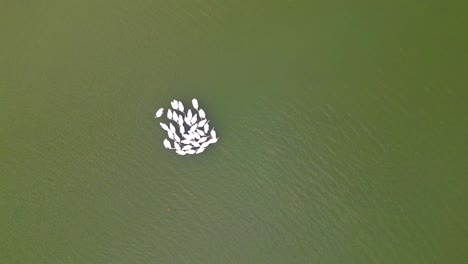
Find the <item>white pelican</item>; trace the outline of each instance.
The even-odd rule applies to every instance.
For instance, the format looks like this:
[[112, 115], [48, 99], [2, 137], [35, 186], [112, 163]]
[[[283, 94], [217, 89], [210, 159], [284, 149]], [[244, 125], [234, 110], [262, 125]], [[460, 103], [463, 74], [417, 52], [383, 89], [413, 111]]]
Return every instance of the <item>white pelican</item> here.
[[205, 119], [206, 117], [206, 115], [203, 109], [200, 109], [199, 111], [199, 115], [201, 119]]
[[209, 127], [208, 123], [207, 122], [204, 126], [204, 132], [207, 133], [208, 133]]
[[182, 142], [180, 143], [187, 145], [191, 144], [193, 142], [191, 140], [185, 139], [180, 141]]
[[206, 143], [214, 144], [215, 143], [218, 141], [218, 138], [213, 138], [208, 141]]
[[197, 122], [197, 114], [195, 114], [191, 119], [191, 123], [194, 124]]
[[179, 126], [183, 126], [183, 123], [184, 121], [181, 115], [180, 114], [178, 121]]
[[193, 100], [192, 98], [192, 104], [195, 109], [198, 110], [198, 100], [194, 98]]
[[208, 140], [208, 137], [201, 137], [199, 141], [198, 139], [198, 143], [200, 143], [200, 144]]
[[202, 130], [198, 129], [197, 128], [196, 133], [197, 133], [201, 136], [205, 136], [205, 134]]
[[192, 155], [196, 153], [196, 151], [192, 149], [188, 150], [187, 149], [186, 153]]
[[170, 121], [172, 118], [172, 113], [171, 109], [168, 109], [167, 113], [167, 117]]
[[213, 128], [210, 133], [210, 134], [212, 138], [216, 138], [216, 132], [214, 128]]
[[174, 141], [174, 146], [176, 150], [181, 150], [181, 148], [179, 144], [175, 142]]
[[177, 100], [174, 99], [171, 103], [171, 105], [174, 110], [178, 110], [178, 104]]
[[207, 119], [202, 119], [204, 120], [201, 120], [198, 124], [199, 127], [203, 127], [208, 121]]
[[177, 150], [176, 153], [183, 156], [184, 155], [186, 155], [186, 152], [182, 150]]
[[179, 111], [184, 112], [184, 107], [181, 101], [179, 101], [178, 104]]
[[164, 130], [169, 131], [169, 129], [167, 125], [163, 123], [160, 123], [160, 125]]
[[194, 124], [193, 127], [192, 125], [189, 131], [191, 132], [195, 132], [198, 126], [196, 125], [198, 124]]
[[172, 133], [176, 133], [175, 127], [174, 127], [172, 123], [170, 123], [170, 129]]
[[170, 140], [164, 139], [163, 144], [166, 149], [172, 149], [171, 143], [168, 141]]
[[198, 154], [202, 153], [205, 149], [206, 148], [200, 147], [196, 152], [196, 154]]
[[179, 117], [175, 111], [172, 113], [172, 120], [175, 120], [173, 121], [178, 122], [178, 119]]
[[187, 113], [187, 117], [189, 121], [191, 121], [193, 114], [192, 116], [192, 112], [190, 108]]
[[209, 142], [205, 142], [201, 144], [201, 148], [205, 148], [208, 147], [211, 143], [208, 141]]
[[195, 139], [199, 140], [201, 137], [198, 133], [194, 132], [193, 134], [195, 138]]
[[179, 127], [179, 131], [182, 136], [185, 132], [185, 128], [183, 125]]
[[180, 142], [181, 140], [179, 136], [175, 133], [174, 134], [174, 139], [175, 141]]
[[187, 145], [183, 147], [182, 150], [184, 151], [192, 149], [192, 146], [191, 145]]
[[174, 134], [169, 130], [166, 132], [168, 133], [168, 137], [172, 140], [174, 140]]
[[200, 144], [197, 142], [194, 141], [190, 143], [195, 147], [200, 147]]
[[162, 115], [164, 111], [164, 108], [161, 108], [157, 110], [155, 114], [154, 118], [160, 118]]

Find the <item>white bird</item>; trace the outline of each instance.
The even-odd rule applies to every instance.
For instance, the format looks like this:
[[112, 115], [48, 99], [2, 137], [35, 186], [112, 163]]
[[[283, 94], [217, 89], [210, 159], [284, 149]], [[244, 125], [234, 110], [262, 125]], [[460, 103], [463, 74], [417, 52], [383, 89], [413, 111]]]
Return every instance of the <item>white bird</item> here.
[[200, 109], [199, 111], [199, 115], [201, 119], [205, 119], [206, 117], [206, 115], [203, 109]]
[[183, 156], [184, 155], [186, 155], [186, 152], [182, 150], [177, 150], [176, 153]]
[[169, 131], [169, 129], [167, 125], [163, 123], [160, 123], [160, 125], [164, 130]]
[[174, 134], [169, 130], [166, 132], [168, 133], [168, 137], [172, 140], [174, 140]]
[[173, 121], [178, 122], [179, 117], [175, 111], [172, 113], [172, 120], [175, 120]]
[[175, 127], [174, 127], [172, 123], [170, 123], [170, 130], [172, 133], [176, 133]]
[[213, 138], [208, 141], [206, 143], [214, 144], [215, 143], [218, 141], [218, 138]]
[[196, 153], [196, 151], [192, 149], [188, 150], [187, 149], [186, 153], [192, 155]]
[[184, 121], [181, 115], [180, 114], [178, 121], [179, 126], [183, 126], [183, 123]]
[[198, 142], [194, 141], [190, 143], [195, 147], [200, 147], [200, 144]]
[[185, 132], [185, 128], [183, 125], [179, 127], [179, 131], [182, 136]]
[[174, 135], [174, 139], [175, 141], [180, 142], [181, 140], [181, 139], [175, 132]]
[[207, 133], [208, 133], [209, 127], [208, 123], [207, 122], [204, 126], [204, 132]]
[[167, 117], [170, 121], [171, 120], [173, 115], [171, 109], [168, 109], [167, 113]]
[[177, 100], [173, 100], [171, 103], [171, 105], [174, 110], [178, 110], [178, 101]]
[[208, 121], [207, 119], [202, 119], [204, 120], [201, 120], [198, 124], [199, 127], [203, 127]]
[[187, 118], [189, 117], [185, 117], [184, 119], [185, 123], [189, 126], [191, 126], [191, 121], [190, 123], [191, 120]]
[[195, 139], [199, 140], [201, 137], [198, 133], [194, 132], [193, 134], [195, 138]]
[[194, 124], [197, 122], [197, 114], [195, 114], [191, 119], [191, 123]]
[[201, 144], [201, 148], [205, 148], [208, 147], [211, 143], [208, 141], [209, 142], [205, 142]]
[[174, 146], [176, 150], [181, 150], [181, 148], [179, 144], [175, 142], [174, 141]]
[[195, 132], [198, 126], [196, 125], [198, 124], [194, 124], [193, 127], [192, 125], [189, 131], [193, 133], [194, 132]]
[[180, 143], [187, 145], [191, 144], [193, 142], [191, 140], [185, 139], [180, 141], [182, 142]]
[[213, 128], [210, 133], [210, 134], [212, 138], [216, 138], [216, 132], [214, 128]]
[[200, 144], [208, 140], [208, 137], [201, 137], [199, 141], [198, 139], [198, 143], [200, 143]]
[[202, 130], [198, 129], [195, 131], [201, 136], [205, 136], [205, 134]]
[[196, 152], [196, 154], [198, 154], [202, 153], [205, 149], [206, 148], [200, 147]]
[[192, 118], [192, 115], [193, 117], [192, 112], [190, 108], [187, 113], [187, 117], [189, 121], [190, 120], [191, 122]]
[[192, 104], [195, 109], [198, 109], [198, 100], [194, 98], [193, 100], [192, 98]]
[[179, 101], [178, 104], [179, 111], [185, 112], [184, 111], [184, 107], [181, 101]]
[[172, 149], [172, 147], [169, 141], [170, 140], [164, 139], [163, 143], [165, 148], [168, 149]]
[[187, 145], [183, 147], [182, 150], [184, 150], [184, 151], [192, 149], [192, 146], [191, 145]]
[[162, 115], [164, 111], [164, 108], [161, 108], [157, 110], [155, 114], [155, 117], [153, 118], [160, 118]]

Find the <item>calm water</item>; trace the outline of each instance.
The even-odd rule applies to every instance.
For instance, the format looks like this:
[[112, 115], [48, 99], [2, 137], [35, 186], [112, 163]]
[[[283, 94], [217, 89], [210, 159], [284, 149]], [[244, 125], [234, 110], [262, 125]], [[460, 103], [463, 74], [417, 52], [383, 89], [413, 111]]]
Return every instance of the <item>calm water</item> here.
[[[468, 118], [466, 4], [396, 1], [385, 2], [267, 1], [50, 1], [0, 1], [0, 263], [460, 263], [468, 259], [468, 177]], [[187, 101], [196, 96], [219, 131], [220, 142], [196, 157], [179, 157], [162, 148], [163, 134], [152, 114], [175, 97]]]

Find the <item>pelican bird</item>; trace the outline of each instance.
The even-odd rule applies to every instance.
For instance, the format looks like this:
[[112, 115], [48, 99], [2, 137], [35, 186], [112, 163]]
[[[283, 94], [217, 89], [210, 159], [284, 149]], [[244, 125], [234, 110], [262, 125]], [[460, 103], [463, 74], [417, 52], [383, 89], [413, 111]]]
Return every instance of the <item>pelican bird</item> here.
[[180, 115], [178, 119], [178, 122], [179, 126], [183, 126], [183, 123], [184, 121], [181, 115]]
[[196, 133], [197, 133], [201, 136], [205, 136], [205, 134], [202, 130], [198, 129], [197, 128]]
[[181, 101], [179, 101], [178, 104], [179, 111], [184, 112], [184, 107]]
[[203, 109], [199, 109], [198, 113], [199, 111], [199, 115], [201, 119], [205, 119], [206, 117], [206, 115]]
[[188, 150], [187, 149], [186, 153], [192, 155], [196, 153], [196, 151], [192, 149]]
[[190, 143], [195, 147], [200, 147], [200, 144], [197, 142], [194, 141]]
[[172, 113], [172, 120], [175, 120], [173, 121], [178, 122], [179, 117], [175, 111]]
[[193, 100], [192, 98], [192, 104], [195, 109], [198, 110], [198, 100], [194, 98]]
[[174, 127], [172, 123], [170, 123], [170, 130], [172, 133], [176, 133], [175, 127]]
[[198, 124], [194, 124], [193, 127], [192, 125], [189, 131], [191, 132], [195, 132], [198, 126], [196, 125]]
[[185, 151], [192, 149], [192, 146], [191, 145], [187, 145], [183, 147], [182, 150]]
[[171, 120], [173, 115], [171, 109], [168, 109], [167, 113], [167, 117], [170, 121]]
[[193, 142], [191, 140], [185, 139], [180, 141], [182, 142], [180, 143], [187, 145], [189, 145]]
[[194, 132], [193, 134], [195, 138], [195, 139], [199, 140], [201, 137], [198, 133]]
[[164, 130], [169, 131], [169, 127], [165, 124], [164, 123], [160, 123], [160, 125]]
[[216, 138], [216, 132], [214, 128], [213, 128], [210, 133], [210, 134], [212, 138]]
[[174, 139], [175, 141], [180, 142], [181, 140], [181, 139], [175, 132], [174, 135]]
[[194, 124], [197, 122], [197, 114], [195, 114], [191, 119], [191, 123]]
[[178, 105], [179, 107], [178, 102], [178, 101], [174, 99], [171, 103], [171, 105], [174, 110], [178, 110]]
[[198, 140], [199, 145], [200, 144], [208, 140], [208, 137], [204, 136], [206, 137], [201, 137], [200, 140]]
[[168, 141], [170, 140], [164, 139], [163, 144], [166, 149], [172, 149], [171, 143]]
[[181, 150], [177, 150], [176, 153], [180, 155], [182, 155], [182, 156], [187, 154], [185, 151]]
[[213, 138], [208, 141], [206, 143], [214, 144], [215, 143], [218, 141], [218, 138]]
[[207, 122], [204, 126], [204, 132], [207, 133], [208, 133], [209, 127], [208, 123]]
[[193, 117], [192, 112], [190, 108], [187, 113], [187, 118], [190, 122], [192, 119], [192, 115]]
[[208, 120], [206, 119], [204, 119], [202, 120], [198, 123], [199, 128], [200, 127], [203, 127], [206, 123], [207, 125]]
[[157, 110], [155, 114], [155, 117], [153, 118], [160, 118], [162, 115], [164, 111], [164, 108], [161, 108]]
[[185, 128], [183, 125], [179, 127], [179, 131], [182, 136], [185, 132]]
[[202, 153], [205, 149], [206, 148], [200, 147], [196, 152], [196, 154], [198, 154]]
[[167, 131], [169, 139], [174, 140], [174, 134], [169, 130]]
[[176, 150], [181, 150], [181, 148], [179, 144], [175, 142], [174, 141], [174, 146]]
[[201, 148], [205, 148], [209, 146], [211, 144], [208, 140], [207, 142], [205, 142], [201, 144]]

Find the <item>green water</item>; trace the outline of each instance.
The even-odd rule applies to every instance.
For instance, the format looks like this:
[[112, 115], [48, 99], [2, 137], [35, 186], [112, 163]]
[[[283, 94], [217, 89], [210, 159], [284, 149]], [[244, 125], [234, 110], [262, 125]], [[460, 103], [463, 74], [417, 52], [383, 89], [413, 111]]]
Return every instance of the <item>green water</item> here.
[[[0, 1], [0, 263], [462, 263], [468, 259], [468, 171], [467, 4], [454, 1], [377, 1], [82, 1], [47, 1]], [[176, 98], [189, 102], [197, 96], [222, 139], [200, 156], [180, 157], [162, 147], [163, 133], [153, 116], [156, 109]]]

